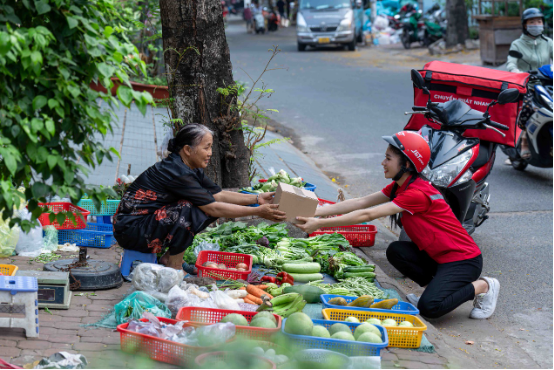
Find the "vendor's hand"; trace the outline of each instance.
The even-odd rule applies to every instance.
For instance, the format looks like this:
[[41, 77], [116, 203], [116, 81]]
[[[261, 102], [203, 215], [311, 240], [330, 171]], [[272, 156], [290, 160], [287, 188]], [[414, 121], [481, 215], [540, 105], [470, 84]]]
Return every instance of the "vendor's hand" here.
[[279, 205], [275, 204], [263, 204], [265, 205], [260, 205], [258, 208], [258, 216], [259, 216], [268, 220], [276, 222], [281, 222], [286, 220], [286, 213], [278, 210]]
[[267, 204], [273, 204], [273, 200], [275, 192], [270, 192], [268, 193], [263, 193], [259, 194], [258, 199], [260, 205]]
[[313, 233], [315, 231], [321, 227], [320, 224], [320, 220], [312, 217], [296, 217], [297, 222], [298, 221], [302, 223], [300, 224], [295, 224], [296, 226], [305, 232], [309, 234]]

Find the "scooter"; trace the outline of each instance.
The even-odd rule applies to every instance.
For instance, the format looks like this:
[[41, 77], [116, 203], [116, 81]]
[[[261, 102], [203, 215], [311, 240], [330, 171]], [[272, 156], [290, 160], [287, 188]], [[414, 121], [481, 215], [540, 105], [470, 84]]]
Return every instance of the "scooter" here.
[[422, 11], [413, 10], [409, 12], [403, 20], [402, 33], [400, 38], [403, 45], [405, 49], [410, 49], [412, 42], [418, 42], [423, 46], [423, 41], [425, 33], [425, 28], [423, 20], [421, 20], [422, 16]]
[[[426, 118], [441, 125], [437, 130], [426, 125], [419, 130], [419, 134], [428, 141], [431, 152], [431, 158], [427, 167], [420, 174], [429, 181], [439, 190], [450, 207], [467, 232], [471, 234], [488, 218], [490, 194], [490, 188], [486, 180], [493, 167], [498, 144], [481, 140], [477, 138], [463, 136], [465, 131], [469, 129], [491, 129], [505, 137], [503, 131], [509, 130], [508, 126], [491, 120], [489, 113], [489, 108], [497, 104], [506, 104], [516, 101], [519, 96], [519, 91], [513, 88], [502, 91], [498, 96], [498, 100], [490, 103], [484, 113], [470, 108], [467, 104], [459, 100], [454, 99], [444, 103], [433, 103], [429, 97], [426, 107], [413, 106], [411, 111], [404, 114], [424, 114]], [[411, 78], [415, 86], [423, 91], [425, 95], [430, 95], [423, 78], [417, 70], [412, 69]], [[401, 240], [409, 240], [403, 229], [401, 235]]]
[[265, 19], [263, 15], [264, 14], [258, 13], [254, 15], [253, 19], [254, 25], [254, 29], [257, 35], [259, 33], [265, 34]]
[[[516, 147], [513, 148], [502, 146], [502, 150], [510, 159], [513, 168], [519, 171], [523, 171], [529, 165], [542, 168], [553, 168], [553, 99], [552, 90], [553, 80], [551, 65], [545, 65], [536, 70], [529, 71], [530, 77], [528, 88], [533, 95], [532, 105], [537, 109], [529, 118], [526, 124], [527, 137], [531, 154], [529, 158], [525, 159], [520, 156], [521, 148], [521, 134], [517, 140]], [[522, 60], [522, 55], [519, 51], [511, 50], [508, 55]]]

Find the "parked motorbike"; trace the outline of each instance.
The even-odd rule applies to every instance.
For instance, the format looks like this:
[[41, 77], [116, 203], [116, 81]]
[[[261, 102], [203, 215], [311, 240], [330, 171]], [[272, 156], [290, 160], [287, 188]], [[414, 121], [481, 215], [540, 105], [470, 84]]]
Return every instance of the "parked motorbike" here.
[[431, 16], [423, 17], [421, 11], [413, 11], [407, 15], [403, 22], [403, 30], [401, 38], [401, 41], [405, 49], [409, 49], [414, 42], [419, 42], [421, 46], [428, 46], [441, 38], [443, 38], [446, 30], [445, 23], [441, 21], [436, 17], [440, 17], [441, 9], [434, 11]]
[[268, 30], [269, 32], [276, 31], [278, 30], [280, 21], [280, 16], [273, 10], [271, 10], [268, 15]]
[[[404, 114], [424, 114], [426, 118], [440, 124], [440, 128], [434, 129], [429, 126], [423, 126], [419, 132], [428, 142], [431, 150], [431, 158], [427, 167], [422, 171], [422, 175], [438, 189], [466, 230], [470, 234], [488, 218], [490, 193], [490, 188], [486, 180], [493, 167], [498, 144], [481, 140], [477, 138], [462, 136], [467, 129], [491, 129], [503, 136], [506, 136], [501, 130], [507, 131], [509, 126], [490, 120], [489, 108], [497, 104], [506, 104], [516, 101], [519, 96], [519, 90], [513, 88], [502, 91], [499, 95], [497, 100], [490, 103], [484, 113], [470, 108], [467, 104], [460, 100], [454, 99], [444, 103], [433, 103], [429, 97], [426, 107], [413, 106], [411, 111]], [[420, 73], [413, 69], [410, 74], [414, 85], [427, 95], [431, 95]], [[406, 240], [407, 236], [402, 230], [401, 240]]]
[[253, 20], [254, 29], [256, 34], [260, 33], [264, 34], [265, 32], [265, 19], [263, 15], [264, 14], [258, 13], [254, 15]]
[[[521, 134], [517, 140], [516, 147], [513, 148], [502, 146], [502, 151], [510, 158], [513, 168], [522, 172], [529, 165], [542, 168], [553, 168], [553, 77], [551, 65], [545, 65], [536, 70], [529, 70], [530, 76], [528, 89], [533, 95], [532, 104], [536, 110], [529, 118], [526, 124], [527, 137], [531, 154], [529, 158], [525, 159], [520, 156], [521, 148]], [[511, 50], [508, 55], [525, 61], [523, 56], [519, 51]]]

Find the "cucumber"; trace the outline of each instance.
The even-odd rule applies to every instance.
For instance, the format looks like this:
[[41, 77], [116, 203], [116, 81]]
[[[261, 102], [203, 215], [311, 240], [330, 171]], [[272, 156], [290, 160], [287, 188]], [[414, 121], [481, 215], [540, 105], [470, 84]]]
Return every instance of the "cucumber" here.
[[293, 286], [287, 287], [284, 289], [284, 293], [297, 293], [303, 296], [304, 300], [308, 303], [320, 303], [320, 295], [326, 293], [322, 289], [315, 286], [307, 285], [295, 285]]
[[299, 273], [289, 273], [289, 275], [293, 277], [295, 282], [304, 283], [310, 282], [313, 281], [323, 280], [323, 275], [319, 273], [303, 273], [305, 274]]
[[283, 266], [283, 271], [287, 272], [288, 273], [295, 273], [306, 274], [317, 273], [321, 271], [321, 266], [319, 263], [315, 262], [307, 262], [305, 263], [285, 263]]
[[371, 272], [348, 272], [344, 274], [345, 279], [346, 278], [357, 277], [371, 278], [373, 278], [377, 275], [375, 273]]
[[367, 265], [365, 266], [352, 266], [346, 267], [342, 270], [346, 273], [349, 272], [373, 272], [375, 268], [374, 265]]

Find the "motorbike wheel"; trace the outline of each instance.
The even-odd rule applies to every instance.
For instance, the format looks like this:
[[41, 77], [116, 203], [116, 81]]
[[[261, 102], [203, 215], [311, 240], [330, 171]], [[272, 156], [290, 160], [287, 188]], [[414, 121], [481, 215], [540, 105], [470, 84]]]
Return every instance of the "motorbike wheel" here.
[[511, 159], [512, 167], [516, 170], [520, 171], [524, 171], [526, 168], [528, 164], [526, 161], [521, 158], [516, 158], [518, 159]]
[[409, 32], [408, 34], [407, 30], [404, 30], [403, 35], [402, 33], [401, 41], [405, 49], [410, 49], [411, 45]]

